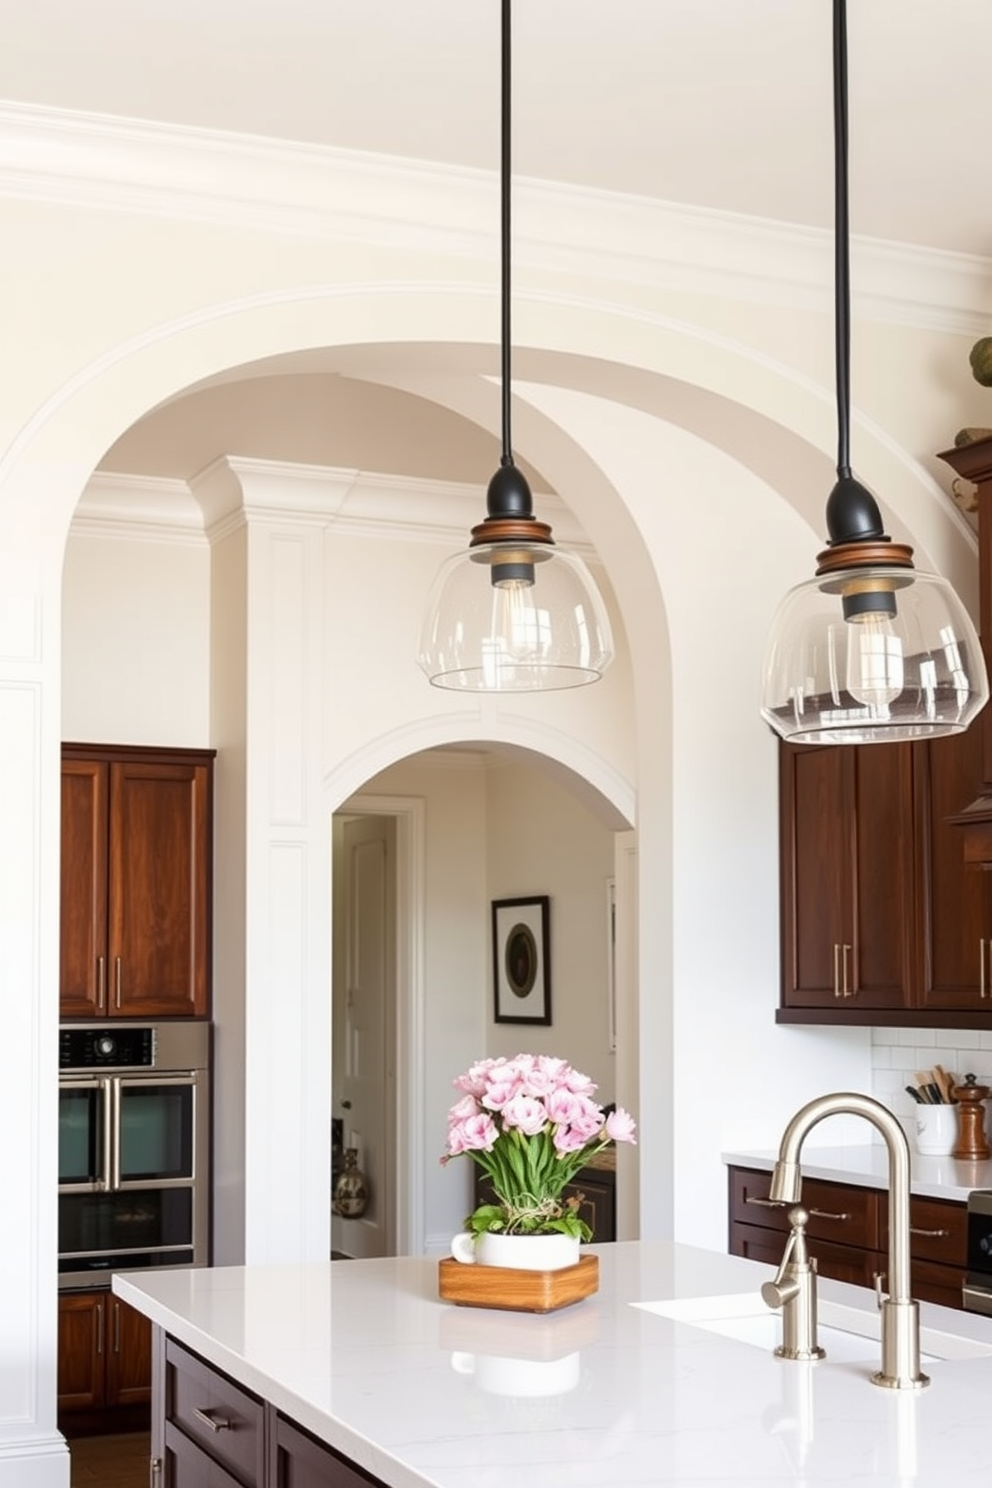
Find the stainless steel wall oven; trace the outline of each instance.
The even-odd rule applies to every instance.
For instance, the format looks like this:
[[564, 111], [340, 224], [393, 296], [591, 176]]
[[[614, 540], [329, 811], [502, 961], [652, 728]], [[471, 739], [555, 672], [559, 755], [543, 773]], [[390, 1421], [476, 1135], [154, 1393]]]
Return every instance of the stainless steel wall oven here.
[[210, 1227], [210, 1024], [183, 1020], [165, 1021], [152, 1026], [103, 1020], [98, 1023], [61, 1025], [59, 1036], [59, 1144], [58, 1263], [60, 1288], [92, 1286], [116, 1269], [208, 1264]]

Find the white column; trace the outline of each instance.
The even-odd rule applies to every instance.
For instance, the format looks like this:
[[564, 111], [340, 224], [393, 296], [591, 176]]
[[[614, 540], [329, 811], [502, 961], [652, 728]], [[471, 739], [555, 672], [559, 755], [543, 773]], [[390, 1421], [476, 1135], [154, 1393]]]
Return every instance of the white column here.
[[58, 572], [27, 552], [32, 536], [28, 534], [19, 560], [15, 535], [6, 540], [0, 571], [0, 935], [0, 981], [5, 1077], [0, 1084], [0, 1129], [4, 1134], [4, 1198], [0, 1240], [0, 1267], [5, 1280], [0, 1365], [0, 1488], [66, 1488], [69, 1482], [68, 1448], [56, 1428], [57, 1249], [57, 1105], [55, 1094], [57, 1034], [59, 803]]

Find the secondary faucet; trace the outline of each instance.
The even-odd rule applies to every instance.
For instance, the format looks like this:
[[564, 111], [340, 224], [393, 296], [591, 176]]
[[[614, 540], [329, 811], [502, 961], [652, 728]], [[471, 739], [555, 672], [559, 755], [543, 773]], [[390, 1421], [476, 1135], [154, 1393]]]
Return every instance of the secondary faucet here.
[[769, 1191], [769, 1202], [796, 1205], [800, 1199], [802, 1178], [799, 1162], [803, 1144], [811, 1128], [828, 1115], [846, 1114], [864, 1117], [881, 1133], [888, 1153], [889, 1204], [888, 1296], [882, 1297], [881, 1278], [876, 1276], [876, 1290], [881, 1317], [881, 1369], [870, 1377], [875, 1384], [892, 1389], [920, 1389], [929, 1384], [929, 1378], [920, 1371], [919, 1308], [910, 1293], [910, 1151], [905, 1132], [895, 1116], [881, 1103], [860, 1093], [838, 1093], [821, 1096], [804, 1105], [792, 1118], [784, 1131]]

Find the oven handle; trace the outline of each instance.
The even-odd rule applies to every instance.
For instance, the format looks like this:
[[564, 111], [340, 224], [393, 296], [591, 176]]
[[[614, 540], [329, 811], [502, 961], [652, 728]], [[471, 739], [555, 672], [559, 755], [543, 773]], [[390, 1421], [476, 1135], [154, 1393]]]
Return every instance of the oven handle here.
[[99, 1081], [102, 1108], [101, 1115], [102, 1119], [101, 1144], [102, 1148], [100, 1169], [96, 1184], [97, 1190], [108, 1191], [112, 1188], [111, 1177], [112, 1170], [113, 1136], [112, 1101], [111, 1088], [112, 1082], [110, 1078], [104, 1078]]
[[109, 1175], [108, 1188], [116, 1193], [121, 1187], [121, 1167], [120, 1132], [121, 1110], [121, 1081], [118, 1076], [108, 1077], [107, 1084], [108, 1119], [105, 1128], [107, 1135], [105, 1172]]

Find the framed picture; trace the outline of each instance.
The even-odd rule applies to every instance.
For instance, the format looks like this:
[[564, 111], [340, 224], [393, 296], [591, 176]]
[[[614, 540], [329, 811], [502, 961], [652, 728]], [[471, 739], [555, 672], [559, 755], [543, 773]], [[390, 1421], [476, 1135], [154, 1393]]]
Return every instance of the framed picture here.
[[495, 1022], [551, 1025], [551, 993], [549, 947], [550, 899], [546, 896], [492, 901], [495, 1005]]

